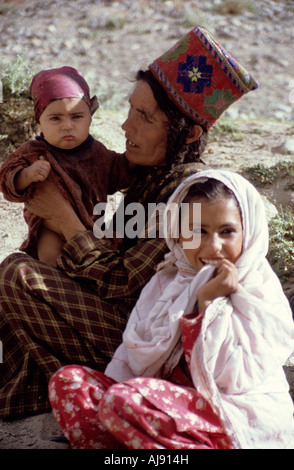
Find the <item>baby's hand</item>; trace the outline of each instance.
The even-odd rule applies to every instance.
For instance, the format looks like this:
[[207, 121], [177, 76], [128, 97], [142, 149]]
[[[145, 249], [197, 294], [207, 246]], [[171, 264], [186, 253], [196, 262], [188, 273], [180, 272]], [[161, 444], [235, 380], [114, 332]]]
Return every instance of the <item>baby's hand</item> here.
[[41, 156], [39, 160], [35, 161], [33, 164], [26, 168], [27, 172], [27, 178], [32, 182], [30, 183], [37, 182], [41, 182], [47, 179], [48, 176], [50, 171], [50, 163], [42, 158], [45, 158]]
[[198, 308], [199, 312], [204, 311], [209, 304], [217, 297], [226, 297], [233, 293], [237, 291], [238, 287], [238, 273], [237, 269], [233, 263], [228, 260], [224, 259], [225, 260], [220, 260], [216, 266], [214, 277], [209, 281], [201, 288], [199, 289], [197, 297], [198, 297]]

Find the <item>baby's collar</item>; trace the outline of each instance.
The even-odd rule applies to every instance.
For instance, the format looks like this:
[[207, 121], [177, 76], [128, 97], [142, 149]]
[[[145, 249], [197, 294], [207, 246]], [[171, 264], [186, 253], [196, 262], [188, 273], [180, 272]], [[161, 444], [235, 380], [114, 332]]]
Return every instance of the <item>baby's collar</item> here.
[[39, 136], [36, 136], [36, 140], [41, 141], [47, 144], [48, 146], [54, 150], [65, 153], [66, 154], [71, 154], [75, 152], [83, 151], [89, 148], [92, 144], [94, 140], [94, 138], [89, 134], [87, 138], [83, 143], [76, 147], [72, 149], [62, 149], [58, 147], [56, 147], [47, 142], [42, 132], [41, 132]]

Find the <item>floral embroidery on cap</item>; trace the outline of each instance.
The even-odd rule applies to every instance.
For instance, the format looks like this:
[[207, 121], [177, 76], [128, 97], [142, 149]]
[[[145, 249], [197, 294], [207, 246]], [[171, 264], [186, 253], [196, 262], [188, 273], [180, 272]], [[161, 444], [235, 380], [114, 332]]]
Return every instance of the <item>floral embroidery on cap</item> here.
[[184, 86], [183, 91], [187, 93], [193, 93], [202, 94], [205, 87], [210, 87], [213, 69], [213, 65], [206, 64], [206, 57], [197, 55], [196, 56], [188, 55], [186, 61], [187, 62], [179, 62], [178, 72], [177, 83], [182, 83]]

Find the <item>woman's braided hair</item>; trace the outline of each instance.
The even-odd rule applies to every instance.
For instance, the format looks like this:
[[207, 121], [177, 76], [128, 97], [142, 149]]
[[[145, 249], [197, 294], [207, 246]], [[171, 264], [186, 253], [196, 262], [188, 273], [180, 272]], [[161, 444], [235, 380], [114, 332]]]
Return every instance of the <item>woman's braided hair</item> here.
[[201, 162], [201, 155], [207, 143], [207, 131], [204, 129], [199, 139], [192, 143], [186, 145], [186, 139], [195, 122], [181, 111], [171, 100], [149, 70], [145, 71], [139, 70], [136, 76], [136, 81], [142, 80], [148, 83], [151, 89], [160, 109], [164, 112], [169, 121], [169, 125], [166, 150], [166, 165], [158, 167], [137, 166], [134, 171], [134, 178], [130, 187], [123, 191], [125, 193], [124, 206], [134, 201], [139, 202], [146, 208], [149, 203], [160, 202], [159, 197], [164, 202], [175, 188], [174, 184], [175, 180], [181, 178], [186, 163], [194, 163]]
[[186, 145], [186, 139], [195, 122], [181, 111], [170, 99], [162, 87], [149, 70], [145, 71], [139, 70], [136, 76], [136, 81], [143, 80], [148, 83], [152, 90], [159, 107], [166, 115], [169, 121], [169, 128], [167, 140], [166, 157], [166, 162], [168, 166], [176, 164], [186, 163], [200, 161], [200, 158], [207, 144], [207, 132], [205, 128], [203, 128], [203, 132], [199, 139], [191, 144]]

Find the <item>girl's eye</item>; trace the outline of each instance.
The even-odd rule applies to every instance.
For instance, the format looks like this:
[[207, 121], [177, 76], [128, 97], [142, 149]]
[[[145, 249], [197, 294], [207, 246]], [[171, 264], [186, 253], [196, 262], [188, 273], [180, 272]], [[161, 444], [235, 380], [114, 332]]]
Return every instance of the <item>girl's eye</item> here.
[[198, 232], [198, 234], [203, 232], [203, 230], [199, 227], [194, 228], [192, 229], [192, 233], [193, 233], [197, 234]]

